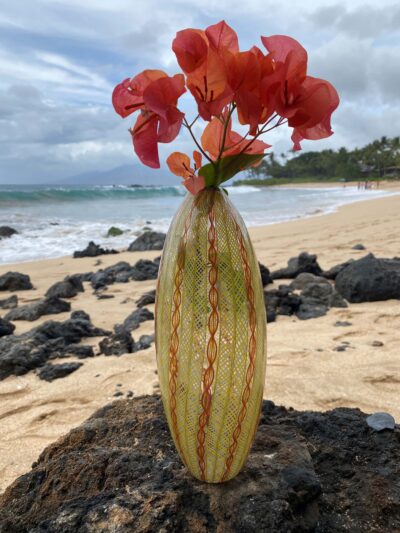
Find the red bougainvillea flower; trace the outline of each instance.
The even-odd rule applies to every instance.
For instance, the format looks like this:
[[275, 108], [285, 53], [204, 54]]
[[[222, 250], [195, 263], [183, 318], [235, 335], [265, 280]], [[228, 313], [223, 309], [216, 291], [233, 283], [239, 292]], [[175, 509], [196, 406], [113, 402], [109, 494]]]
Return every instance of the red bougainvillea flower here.
[[171, 172], [176, 175], [184, 178], [183, 184], [192, 194], [196, 194], [205, 188], [205, 181], [203, 176], [196, 175], [196, 171], [202, 166], [202, 157], [199, 151], [193, 151], [194, 167], [190, 167], [190, 159], [186, 154], [179, 152], [175, 152], [170, 155], [167, 160], [167, 164]]
[[[193, 165], [187, 155], [177, 152], [172, 153], [167, 162], [171, 172], [183, 178], [183, 184], [194, 195], [205, 187], [217, 187], [241, 171], [260, 163], [265, 150], [271, 146], [261, 140], [261, 136], [275, 128], [287, 123], [292, 130], [293, 149], [299, 150], [302, 139], [321, 139], [332, 135], [331, 116], [339, 103], [339, 97], [333, 86], [327, 81], [309, 76], [307, 72], [307, 52], [295, 39], [281, 35], [260, 38], [267, 52], [255, 46], [246, 51], [240, 51], [236, 33], [224, 20], [205, 29], [185, 29], [177, 33], [172, 47], [183, 73], [171, 77], [161, 70], [146, 70], [133, 78], [125, 80], [115, 88], [112, 99], [115, 110], [124, 118], [135, 112], [139, 114], [131, 133], [135, 152], [143, 163], [153, 168], [160, 168], [158, 144], [171, 142], [178, 135], [182, 124], [187, 128], [199, 150], [193, 153]], [[190, 123], [177, 107], [178, 99], [187, 89], [194, 95], [199, 115]], [[208, 122], [199, 143], [194, 134], [193, 127], [199, 116]], [[244, 137], [232, 130], [233, 113], [237, 113], [239, 123], [248, 127]], [[202, 168], [201, 153], [208, 161]]]
[[[260, 140], [254, 140], [250, 141], [231, 129], [232, 123], [230, 118], [225, 129], [224, 122], [215, 117], [206, 127], [201, 138], [201, 143], [204, 150], [210, 155], [211, 159], [215, 161], [220, 157], [224, 157], [241, 153], [250, 154], [263, 154], [266, 149], [271, 146]], [[222, 150], [221, 147], [224, 139], [225, 142]], [[223, 118], [227, 118], [225, 114]]]
[[220, 23], [210, 26], [204, 31], [193, 29], [188, 29], [178, 32], [173, 42], [172, 48], [180, 66], [187, 76], [187, 86], [197, 102], [200, 116], [205, 120], [211, 120], [212, 116], [216, 116], [220, 114], [225, 106], [232, 100], [233, 92], [228, 83], [228, 65], [229, 55], [239, 51], [238, 39], [236, 33], [222, 20]]
[[260, 49], [256, 47], [252, 47], [249, 51], [235, 53], [230, 56], [228, 60], [228, 82], [234, 93], [234, 98], [237, 108], [239, 122], [244, 125], [249, 125], [250, 129], [249, 133], [255, 136], [258, 125], [264, 123], [272, 114], [274, 110], [272, 105], [265, 105], [262, 96], [262, 82], [264, 78], [272, 74], [274, 68], [272, 58], [263, 54]]
[[155, 168], [160, 168], [158, 150], [158, 142], [168, 143], [175, 139], [181, 127], [184, 115], [177, 107], [177, 102], [180, 96], [186, 91], [184, 77], [181, 73], [171, 77], [161, 71], [153, 70], [147, 70], [130, 80], [125, 80], [114, 89], [112, 100], [115, 109], [123, 118], [140, 109], [140, 114], [134, 126], [130, 131], [132, 136], [135, 151], [141, 161], [148, 166]]
[[277, 35], [270, 37], [262, 37], [262, 42], [270, 53], [274, 64], [274, 70], [273, 74], [264, 78], [263, 83], [263, 100], [268, 102], [280, 116], [286, 118], [289, 126], [294, 128], [292, 137], [295, 151], [301, 148], [299, 143], [301, 139], [319, 139], [327, 137], [333, 133], [330, 124], [330, 116], [339, 104], [339, 97], [333, 86], [327, 81], [307, 76], [307, 52], [297, 41], [289, 37]]

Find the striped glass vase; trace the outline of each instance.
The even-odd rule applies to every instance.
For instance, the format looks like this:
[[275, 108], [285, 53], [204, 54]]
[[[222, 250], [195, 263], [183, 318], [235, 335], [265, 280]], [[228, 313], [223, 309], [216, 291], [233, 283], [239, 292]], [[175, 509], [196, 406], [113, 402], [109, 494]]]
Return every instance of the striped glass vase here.
[[187, 195], [170, 227], [165, 244], [159, 272], [156, 306], [156, 339], [157, 361], [161, 392], [166, 416], [173, 439], [184, 464], [197, 479], [212, 483], [224, 482], [237, 475], [245, 462], [258, 425], [263, 392], [266, 357], [265, 345], [266, 321], [264, 300], [259, 268], [248, 233], [242, 219], [224, 191], [217, 189], [206, 189], [195, 196]]

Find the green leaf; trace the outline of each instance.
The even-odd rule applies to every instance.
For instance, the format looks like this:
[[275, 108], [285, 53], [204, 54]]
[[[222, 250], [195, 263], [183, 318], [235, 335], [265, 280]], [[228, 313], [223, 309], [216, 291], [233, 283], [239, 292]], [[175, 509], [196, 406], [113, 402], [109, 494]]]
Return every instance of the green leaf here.
[[205, 178], [206, 187], [218, 186], [222, 183], [228, 180], [240, 172], [248, 168], [257, 162], [261, 161], [266, 154], [246, 154], [245, 153], [238, 155], [233, 155], [222, 158], [219, 162], [219, 165], [215, 165], [208, 163], [199, 169], [199, 174]]

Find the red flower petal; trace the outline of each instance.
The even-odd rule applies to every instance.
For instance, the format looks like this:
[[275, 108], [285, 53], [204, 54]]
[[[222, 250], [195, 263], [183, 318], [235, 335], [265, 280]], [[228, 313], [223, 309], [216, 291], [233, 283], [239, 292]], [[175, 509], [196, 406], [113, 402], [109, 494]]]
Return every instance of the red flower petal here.
[[186, 74], [191, 73], [202, 65], [206, 60], [208, 52], [208, 42], [204, 32], [196, 29], [186, 29], [177, 33], [172, 45], [172, 49], [177, 57], [178, 64]]
[[203, 176], [196, 176], [192, 175], [183, 181], [182, 183], [187, 189], [191, 194], [195, 195], [205, 188], [205, 181]]
[[143, 101], [142, 97], [137, 96], [132, 94], [130, 85], [132, 81], [128, 78], [122, 82], [115, 87], [112, 94], [112, 103], [116, 112], [123, 118], [127, 117], [129, 115], [142, 107]]
[[190, 158], [186, 154], [179, 152], [173, 152], [167, 159], [167, 164], [171, 172], [175, 175], [180, 176], [185, 178], [191, 176], [190, 167]]
[[148, 116], [141, 114], [138, 118], [134, 127], [131, 131], [135, 153], [136, 153], [142, 163], [152, 168], [160, 168], [157, 140], [157, 133], [158, 123], [156, 115], [150, 115]]
[[236, 32], [223, 20], [216, 24], [208, 27], [205, 32], [209, 40], [210, 44], [217, 52], [221, 52], [224, 50], [234, 53], [238, 52], [239, 50], [238, 38]]

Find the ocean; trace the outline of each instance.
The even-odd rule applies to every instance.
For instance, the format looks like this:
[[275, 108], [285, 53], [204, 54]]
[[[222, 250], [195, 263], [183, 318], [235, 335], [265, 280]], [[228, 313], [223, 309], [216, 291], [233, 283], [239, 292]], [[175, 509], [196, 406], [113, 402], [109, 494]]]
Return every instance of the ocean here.
[[[0, 263], [13, 263], [71, 255], [73, 251], [83, 249], [90, 240], [107, 247], [122, 248], [130, 244], [146, 225], [157, 231], [166, 232], [173, 216], [186, 193], [182, 186], [158, 186], [138, 187], [116, 186], [72, 187], [29, 186], [0, 186], [0, 226], [7, 225], [16, 229], [20, 234], [0, 240]], [[349, 185], [329, 188], [290, 188], [242, 186], [227, 188], [231, 199], [242, 215], [248, 226], [265, 225], [317, 215], [335, 211], [339, 206], [352, 202], [384, 196], [392, 193], [376, 190], [361, 191]], [[123, 235], [116, 237], [107, 237], [107, 231], [113, 225], [123, 230]]]

